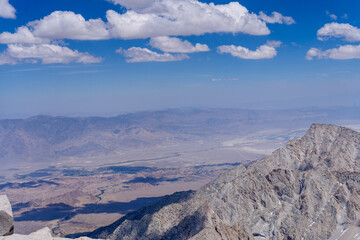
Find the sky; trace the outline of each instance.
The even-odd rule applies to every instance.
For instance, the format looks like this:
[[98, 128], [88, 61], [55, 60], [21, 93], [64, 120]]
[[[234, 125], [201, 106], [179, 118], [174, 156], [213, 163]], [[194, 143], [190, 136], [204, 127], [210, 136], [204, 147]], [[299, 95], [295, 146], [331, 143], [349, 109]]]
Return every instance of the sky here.
[[0, 0], [0, 118], [17, 118], [43, 114], [77, 116], [106, 116], [138, 111], [185, 107], [206, 108], [220, 107], [254, 109], [280, 109], [314, 107], [360, 106], [360, 2], [352, 0], [320, 0], [316, 1], [302, 0], [287, 1], [283, 0], [204, 1], [190, 0], [66, 0], [56, 1], [34, 0]]

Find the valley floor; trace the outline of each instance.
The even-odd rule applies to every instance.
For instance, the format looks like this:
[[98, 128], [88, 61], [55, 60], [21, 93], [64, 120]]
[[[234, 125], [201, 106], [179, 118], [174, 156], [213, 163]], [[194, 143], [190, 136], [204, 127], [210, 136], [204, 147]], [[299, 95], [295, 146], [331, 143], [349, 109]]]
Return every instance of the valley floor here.
[[125, 214], [157, 201], [163, 196], [179, 191], [196, 190], [216, 177], [221, 173], [237, 165], [260, 158], [285, 145], [288, 140], [296, 138], [304, 134], [306, 128], [300, 129], [273, 129], [254, 133], [245, 137], [227, 136], [218, 136], [211, 139], [179, 144], [152, 147], [123, 152], [108, 156], [81, 158], [64, 158], [56, 163], [25, 163], [9, 166], [0, 170], [0, 194], [6, 194], [12, 203], [15, 220], [15, 232], [19, 234], [28, 234], [44, 227], [50, 227], [56, 236], [65, 236], [77, 233], [89, 232], [101, 226], [110, 224]]

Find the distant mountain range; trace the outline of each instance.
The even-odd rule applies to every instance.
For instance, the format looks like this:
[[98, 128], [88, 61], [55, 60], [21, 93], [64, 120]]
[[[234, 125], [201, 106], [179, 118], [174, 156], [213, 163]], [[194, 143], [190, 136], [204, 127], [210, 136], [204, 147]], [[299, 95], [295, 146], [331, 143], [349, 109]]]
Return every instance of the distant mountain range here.
[[222, 174], [215, 180], [204, 186], [198, 191], [181, 192], [167, 197], [155, 204], [127, 215], [111, 225], [99, 229], [88, 236], [96, 238], [138, 240], [173, 239], [171, 240], [190, 239], [196, 240], [241, 239], [257, 240], [264, 239], [285, 239], [290, 240], [305, 239], [334, 240], [357, 239], [360, 233], [359, 221], [360, 209], [360, 133], [343, 127], [314, 123], [302, 139], [290, 141], [286, 147], [276, 150], [268, 157], [246, 164], [242, 165]]
[[230, 109], [174, 109], [162, 111], [133, 113], [111, 117], [67, 117], [37, 116], [25, 119], [0, 120], [0, 159], [3, 163], [14, 161], [40, 162], [72, 157], [104, 156], [114, 154], [121, 150], [143, 148], [196, 140], [201, 139], [207, 139], [211, 136], [226, 135], [244, 136], [250, 133], [264, 129], [279, 127], [285, 128], [307, 127], [313, 122], [340, 123], [344, 120], [360, 120], [360, 108], [343, 108], [317, 109], [280, 110], [252, 110]]

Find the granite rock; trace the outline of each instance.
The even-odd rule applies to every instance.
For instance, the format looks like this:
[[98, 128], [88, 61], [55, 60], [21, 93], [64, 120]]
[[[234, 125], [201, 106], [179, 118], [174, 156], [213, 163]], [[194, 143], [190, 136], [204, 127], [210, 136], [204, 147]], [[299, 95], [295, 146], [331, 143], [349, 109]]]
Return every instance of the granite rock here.
[[[69, 238], [64, 238], [52, 237], [50, 229], [46, 227], [28, 235], [13, 234], [13, 235], [2, 237], [0, 237], [0, 240], [43, 240], [65, 240]], [[75, 239], [76, 240], [91, 240], [90, 238], [86, 237], [82, 237]]]
[[0, 236], [4, 236], [12, 234], [14, 230], [13, 216], [12, 211], [11, 205], [6, 195], [0, 195]]

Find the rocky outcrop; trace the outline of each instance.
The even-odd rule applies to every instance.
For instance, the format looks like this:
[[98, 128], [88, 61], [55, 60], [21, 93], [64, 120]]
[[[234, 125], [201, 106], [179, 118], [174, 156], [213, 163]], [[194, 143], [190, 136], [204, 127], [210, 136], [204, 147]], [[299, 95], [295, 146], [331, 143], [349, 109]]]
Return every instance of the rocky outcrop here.
[[[44, 228], [29, 235], [25, 235], [13, 234], [14, 232], [14, 224], [13, 219], [12, 208], [10, 203], [6, 195], [0, 195], [0, 240], [56, 240], [66, 240], [66, 238], [60, 238], [52, 237], [50, 228]], [[91, 240], [90, 238], [86, 237], [79, 237], [81, 238], [77, 238], [77, 240]]]
[[[4, 237], [0, 237], [1, 240], [43, 240], [65, 240], [68, 238], [62, 238], [52, 237], [51, 232], [52, 231], [48, 228], [44, 228], [40, 230], [33, 233], [29, 235], [22, 235], [16, 234], [9, 236]], [[74, 240], [90, 240], [90, 238], [85, 237], [81, 237], [76, 239]]]
[[276, 150], [268, 157], [253, 162], [249, 164], [239, 166], [221, 175], [216, 179], [195, 192], [176, 193], [151, 206], [142, 209], [126, 216], [109, 226], [98, 229], [88, 236], [93, 237], [112, 239], [142, 239], [146, 240], [157, 239], [217, 239], [285, 239], [290, 240], [313, 239], [339, 239], [345, 230], [360, 217], [360, 133], [346, 128], [331, 125], [313, 124], [302, 139], [290, 141], [286, 147]]
[[0, 236], [4, 236], [12, 234], [14, 230], [13, 216], [12, 211], [11, 205], [6, 195], [0, 195]]

